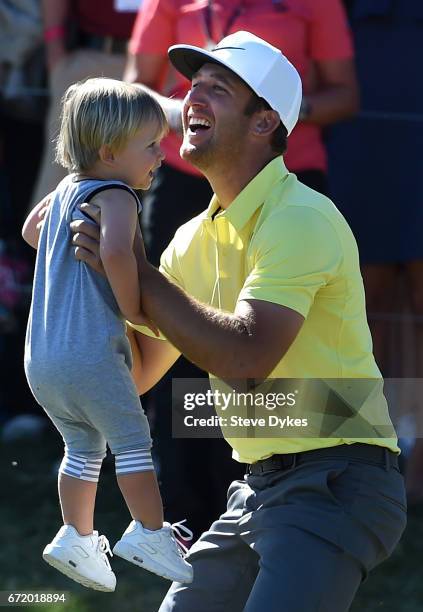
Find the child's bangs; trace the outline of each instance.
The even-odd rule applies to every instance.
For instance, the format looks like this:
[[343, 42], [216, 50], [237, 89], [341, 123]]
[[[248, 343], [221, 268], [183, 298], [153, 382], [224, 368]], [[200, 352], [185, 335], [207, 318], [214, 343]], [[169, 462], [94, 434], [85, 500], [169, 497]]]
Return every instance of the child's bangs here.
[[147, 123], [155, 125], [157, 126], [155, 139], [159, 140], [168, 134], [169, 128], [165, 113], [159, 103], [149, 95], [148, 95], [141, 100], [138, 118], [138, 129], [144, 127]]

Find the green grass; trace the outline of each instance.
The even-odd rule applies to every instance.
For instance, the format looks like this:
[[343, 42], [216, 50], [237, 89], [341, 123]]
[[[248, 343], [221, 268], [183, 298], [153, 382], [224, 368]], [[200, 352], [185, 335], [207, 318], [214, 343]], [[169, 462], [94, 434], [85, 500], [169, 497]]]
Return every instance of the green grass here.
[[[60, 441], [51, 431], [47, 436], [11, 444], [4, 444], [0, 450], [0, 480], [2, 489], [0, 512], [0, 591], [27, 590], [67, 592], [67, 603], [54, 605], [38, 605], [33, 608], [40, 611], [87, 612], [156, 612], [170, 583], [114, 557], [113, 566], [118, 578], [118, 585], [115, 594], [106, 594], [88, 590], [69, 580], [42, 561], [41, 550], [54, 535], [61, 523], [56, 491], [56, 478], [57, 464], [62, 452]], [[423, 550], [423, 510], [410, 513], [408, 526], [403, 538], [394, 555], [371, 574], [360, 590], [350, 612], [421, 612], [423, 608], [422, 554]], [[117, 540], [130, 520], [117, 487], [112, 467], [106, 463], [101, 477], [97, 502], [96, 527], [102, 533], [106, 533], [112, 544]]]

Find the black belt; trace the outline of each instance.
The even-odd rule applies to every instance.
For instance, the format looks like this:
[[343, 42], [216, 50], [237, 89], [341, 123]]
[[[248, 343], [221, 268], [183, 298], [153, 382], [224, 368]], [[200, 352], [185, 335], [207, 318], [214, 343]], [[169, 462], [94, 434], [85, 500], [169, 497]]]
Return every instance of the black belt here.
[[110, 36], [104, 36], [91, 34], [83, 32], [80, 32], [78, 36], [78, 42], [79, 46], [96, 50], [111, 54], [126, 54], [128, 42], [126, 38], [121, 38]]
[[247, 466], [247, 474], [256, 475], [260, 475], [268, 472], [291, 469], [303, 463], [320, 460], [331, 459], [349, 459], [382, 466], [387, 470], [394, 468], [398, 470], [398, 455], [386, 448], [380, 446], [360, 443], [355, 443], [350, 445], [345, 444], [328, 448], [323, 448], [296, 453], [280, 454], [275, 454], [268, 458], [260, 460]]

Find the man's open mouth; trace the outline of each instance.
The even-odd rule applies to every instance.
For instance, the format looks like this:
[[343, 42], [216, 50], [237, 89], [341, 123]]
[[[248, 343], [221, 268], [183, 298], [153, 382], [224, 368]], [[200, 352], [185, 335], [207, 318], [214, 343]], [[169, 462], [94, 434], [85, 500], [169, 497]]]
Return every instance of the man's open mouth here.
[[204, 118], [199, 118], [191, 117], [189, 120], [188, 124], [188, 128], [191, 133], [197, 134], [206, 131], [210, 129], [211, 125], [210, 121]]

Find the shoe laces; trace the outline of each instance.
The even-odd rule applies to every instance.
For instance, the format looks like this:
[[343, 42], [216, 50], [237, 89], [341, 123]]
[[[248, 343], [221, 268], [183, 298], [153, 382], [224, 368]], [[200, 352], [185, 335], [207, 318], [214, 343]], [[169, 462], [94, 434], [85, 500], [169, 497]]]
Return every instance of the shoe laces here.
[[111, 567], [109, 561], [106, 554], [110, 554], [110, 556], [113, 556], [112, 550], [111, 550], [109, 542], [105, 535], [101, 535], [98, 537], [98, 541], [97, 550], [101, 552], [102, 554], [103, 559], [108, 567], [111, 571]]
[[[182, 556], [186, 555], [188, 552], [188, 548], [181, 540], [188, 542], [193, 539], [193, 532], [184, 524], [187, 519], [176, 522], [170, 525], [170, 527], [173, 533], [175, 540], [177, 544], [184, 554]], [[182, 533], [184, 531], [185, 535]]]

